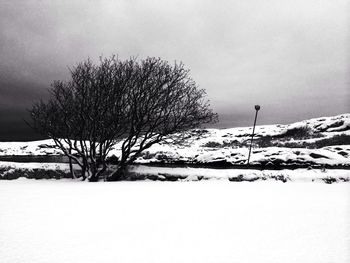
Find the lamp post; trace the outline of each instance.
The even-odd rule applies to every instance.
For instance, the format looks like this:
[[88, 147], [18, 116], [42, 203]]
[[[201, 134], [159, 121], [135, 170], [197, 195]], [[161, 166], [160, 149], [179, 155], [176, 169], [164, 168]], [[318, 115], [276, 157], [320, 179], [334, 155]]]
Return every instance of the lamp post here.
[[249, 151], [248, 159], [247, 161], [247, 165], [249, 165], [250, 158], [252, 145], [253, 144], [253, 140], [254, 134], [256, 123], [258, 112], [260, 109], [260, 105], [255, 105], [255, 108], [256, 112], [254, 122], [253, 129], [252, 133], [250, 146]]

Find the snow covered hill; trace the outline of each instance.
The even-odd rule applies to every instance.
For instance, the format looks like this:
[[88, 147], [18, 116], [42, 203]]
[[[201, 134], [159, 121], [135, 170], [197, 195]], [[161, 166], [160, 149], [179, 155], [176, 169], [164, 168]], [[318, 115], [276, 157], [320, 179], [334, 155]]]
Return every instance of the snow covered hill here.
[[[316, 118], [287, 125], [262, 125], [256, 127], [250, 164], [255, 165], [262, 165], [266, 167], [289, 166], [307, 167], [311, 165], [328, 166], [350, 166], [350, 113], [336, 116]], [[239, 127], [227, 129], [198, 129], [190, 131], [181, 141], [172, 142], [171, 138], [165, 143], [154, 145], [137, 159], [136, 163], [168, 163], [219, 166], [241, 165], [246, 163], [252, 127]], [[16, 155], [16, 156], [24, 156], [58, 155], [62, 153], [56, 148], [51, 140], [28, 142], [0, 142], [0, 157]], [[119, 156], [120, 145], [116, 145], [111, 155]]]

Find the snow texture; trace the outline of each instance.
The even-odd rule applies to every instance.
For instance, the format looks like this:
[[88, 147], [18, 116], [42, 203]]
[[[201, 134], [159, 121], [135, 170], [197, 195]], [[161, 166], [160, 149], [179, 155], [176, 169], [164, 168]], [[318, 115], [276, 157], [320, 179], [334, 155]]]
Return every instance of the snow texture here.
[[227, 183], [220, 180], [182, 183], [160, 182], [137, 182], [99, 183], [89, 184], [77, 181], [55, 180], [36, 180], [20, 179], [12, 181], [0, 181], [0, 261], [6, 263], [37, 263], [116, 262], [131, 263], [135, 262], [154, 263], [182, 262], [201, 263], [263, 262], [270, 263], [324, 263], [329, 262], [346, 263], [350, 262], [350, 184], [336, 184], [304, 183], [284, 184], [280, 182], [238, 183]]

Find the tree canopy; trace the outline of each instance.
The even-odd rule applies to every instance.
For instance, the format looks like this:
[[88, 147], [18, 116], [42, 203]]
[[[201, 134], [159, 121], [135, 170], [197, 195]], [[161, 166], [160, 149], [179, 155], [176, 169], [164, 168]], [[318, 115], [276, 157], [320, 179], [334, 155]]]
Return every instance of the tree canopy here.
[[[199, 88], [189, 75], [189, 70], [181, 63], [170, 64], [162, 59], [150, 57], [143, 60], [132, 58], [125, 60], [113, 56], [109, 58], [101, 58], [99, 63], [95, 64], [89, 59], [78, 64], [70, 70], [71, 79], [67, 81], [54, 81], [50, 90], [51, 94], [50, 100], [37, 102], [30, 111], [34, 128], [41, 133], [53, 139], [56, 144], [69, 159], [72, 176], [80, 176], [91, 181], [96, 181], [107, 171], [106, 159], [113, 146], [121, 141], [121, 152], [117, 170], [107, 175], [109, 180], [118, 180], [126, 178], [125, 168], [137, 158], [142, 151], [163, 140], [172, 133], [180, 133], [190, 129], [195, 128], [204, 123], [209, 123], [217, 120], [217, 115], [211, 110], [204, 90]], [[79, 173], [74, 172], [73, 163], [80, 167]]]

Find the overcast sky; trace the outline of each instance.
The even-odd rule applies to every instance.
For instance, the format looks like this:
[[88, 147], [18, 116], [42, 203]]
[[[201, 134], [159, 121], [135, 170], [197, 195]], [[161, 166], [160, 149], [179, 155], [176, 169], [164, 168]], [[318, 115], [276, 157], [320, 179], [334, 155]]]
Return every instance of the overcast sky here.
[[61, 1], [0, 0], [0, 120], [2, 124], [0, 130], [0, 140], [8, 135], [17, 136], [23, 135], [22, 118], [25, 118], [25, 111], [35, 99], [47, 95], [45, 91], [54, 79], [68, 79], [68, 67], [88, 57], [95, 59], [102, 55], [118, 54], [121, 58], [155, 56], [171, 61], [182, 61], [191, 71], [191, 75], [201, 88], [206, 89], [213, 108], [221, 117], [220, 127], [247, 126], [253, 122], [253, 104], [262, 105], [258, 123], [287, 123], [307, 118], [338, 114], [350, 111], [350, 0], [253, 0], [211, 1], [195, 0], [169, 1], [161, 0], [139, 1], [135, 0], [93, 1]]

